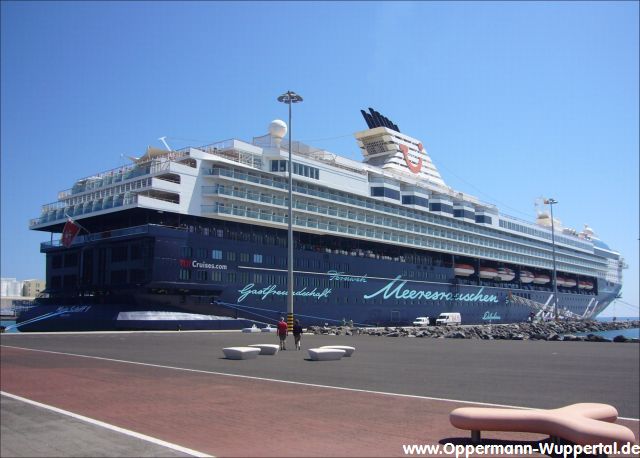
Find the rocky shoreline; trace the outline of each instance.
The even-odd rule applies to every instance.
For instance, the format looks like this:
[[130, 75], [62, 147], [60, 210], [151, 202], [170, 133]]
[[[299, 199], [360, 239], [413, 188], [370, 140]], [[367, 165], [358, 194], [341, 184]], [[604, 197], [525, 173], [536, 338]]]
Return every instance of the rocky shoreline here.
[[[630, 339], [620, 335], [610, 339], [589, 333], [595, 332], [628, 329], [640, 327], [640, 321], [611, 322], [583, 321], [525, 323], [449, 326], [368, 328], [341, 326], [323, 327], [315, 326], [309, 327], [307, 331], [314, 334], [337, 335], [371, 335], [387, 337], [445, 338], [495, 340], [536, 340], [561, 341], [614, 342], [626, 342], [639, 343], [640, 339], [635, 338]], [[577, 336], [577, 334], [584, 334], [588, 335]]]

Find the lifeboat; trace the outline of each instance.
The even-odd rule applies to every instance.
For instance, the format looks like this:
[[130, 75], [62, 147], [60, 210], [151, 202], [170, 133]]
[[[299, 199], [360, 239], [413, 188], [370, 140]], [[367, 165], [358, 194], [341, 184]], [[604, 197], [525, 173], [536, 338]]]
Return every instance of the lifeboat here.
[[473, 266], [466, 264], [455, 264], [455, 268], [454, 271], [456, 276], [461, 276], [466, 277], [471, 275], [475, 273], [475, 270]]
[[550, 279], [551, 278], [547, 275], [543, 274], [537, 274], [534, 276], [533, 283], [538, 284], [544, 284], [549, 283]]
[[562, 287], [566, 287], [566, 283], [567, 281], [564, 277], [556, 276], [556, 280], [557, 286]]
[[533, 282], [535, 277], [534, 276], [531, 272], [527, 271], [520, 271], [519, 274], [519, 278], [521, 283], [526, 284]]
[[512, 270], [508, 268], [500, 268], [497, 270], [498, 274], [496, 279], [502, 281], [510, 281], [514, 279], [515, 277], [515, 272]]
[[481, 267], [479, 270], [479, 277], [482, 279], [495, 279], [498, 275], [498, 270], [494, 268], [486, 267]]
[[578, 285], [578, 286], [580, 289], [591, 290], [593, 289], [593, 285], [591, 282], [585, 281], [580, 281]]
[[570, 288], [574, 288], [577, 284], [577, 282], [575, 279], [571, 278], [566, 278], [565, 281], [564, 287]]

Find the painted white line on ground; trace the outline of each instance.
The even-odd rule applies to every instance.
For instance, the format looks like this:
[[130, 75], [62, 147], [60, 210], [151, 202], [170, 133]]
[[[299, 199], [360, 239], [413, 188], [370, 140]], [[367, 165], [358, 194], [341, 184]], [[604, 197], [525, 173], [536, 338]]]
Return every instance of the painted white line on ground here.
[[[204, 370], [185, 368], [123, 360], [94, 356], [61, 352], [4, 345], [0, 345], [0, 347], [12, 348], [22, 350], [55, 354], [101, 360], [120, 363], [137, 365], [181, 371], [224, 376], [263, 381], [313, 387], [340, 390], [390, 396], [458, 403], [496, 407], [513, 408], [533, 410], [539, 410], [534, 408], [490, 403], [461, 400], [397, 393], [386, 392], [353, 388], [335, 386], [268, 378]], [[640, 419], [623, 417], [618, 417], [618, 419], [632, 421], [640, 421]]]
[[212, 455], [207, 454], [171, 443], [149, 436], [129, 430], [78, 414], [55, 407], [22, 397], [4, 391], [0, 391], [1, 395], [29, 404], [55, 412], [93, 425], [98, 426], [139, 439], [161, 446], [197, 457], [212, 457]]

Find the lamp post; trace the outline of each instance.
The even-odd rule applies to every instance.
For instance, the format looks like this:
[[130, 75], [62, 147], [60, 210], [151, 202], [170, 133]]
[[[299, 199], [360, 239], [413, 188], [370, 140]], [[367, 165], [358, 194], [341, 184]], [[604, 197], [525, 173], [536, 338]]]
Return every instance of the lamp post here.
[[552, 251], [553, 273], [552, 280], [553, 284], [554, 304], [554, 318], [557, 322], [558, 318], [558, 302], [557, 281], [556, 262], [555, 239], [555, 231], [553, 213], [553, 205], [559, 202], [553, 198], [545, 199], [545, 203], [550, 206], [551, 223], [552, 235]]
[[292, 211], [292, 150], [291, 105], [303, 101], [301, 96], [292, 91], [288, 91], [278, 97], [277, 100], [288, 105], [288, 128], [289, 132], [288, 171], [288, 258], [288, 285], [287, 322], [289, 329], [293, 328], [294, 315], [293, 308], [293, 290], [294, 286], [293, 279], [293, 237], [292, 220], [293, 216]]

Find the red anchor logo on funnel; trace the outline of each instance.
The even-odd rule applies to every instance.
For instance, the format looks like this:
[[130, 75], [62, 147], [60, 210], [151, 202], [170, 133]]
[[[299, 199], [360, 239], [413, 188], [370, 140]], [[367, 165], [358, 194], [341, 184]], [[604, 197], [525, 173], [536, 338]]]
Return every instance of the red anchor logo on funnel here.
[[[419, 173], [421, 169], [423, 160], [422, 161], [422, 157], [419, 157], [418, 163], [414, 164], [410, 161], [409, 156], [409, 148], [405, 145], [399, 145], [400, 149], [402, 152], [406, 163], [411, 172], [415, 174]], [[421, 152], [423, 151], [423, 147], [422, 143], [419, 143], [418, 146], [419, 151]]]

